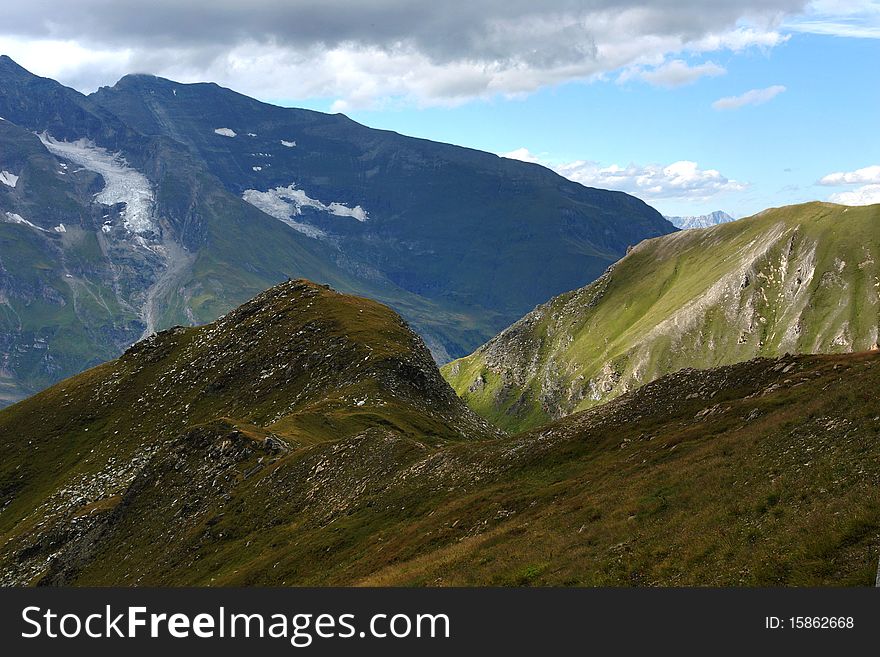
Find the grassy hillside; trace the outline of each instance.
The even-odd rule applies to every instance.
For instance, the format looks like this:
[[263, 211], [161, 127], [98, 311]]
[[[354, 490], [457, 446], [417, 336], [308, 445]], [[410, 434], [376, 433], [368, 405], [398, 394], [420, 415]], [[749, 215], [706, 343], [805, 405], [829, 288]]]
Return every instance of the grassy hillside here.
[[169, 330], [129, 350], [122, 358], [74, 377], [0, 413], [0, 580], [3, 584], [242, 585], [256, 584], [511, 585], [871, 585], [880, 546], [880, 411], [873, 392], [880, 383], [880, 356], [872, 354], [761, 359], [707, 371], [683, 370], [594, 409], [513, 437], [501, 436], [469, 412], [440, 377], [421, 341], [387, 307], [300, 281], [278, 286], [207, 327]]
[[100, 176], [82, 169], [68, 168], [48, 152], [33, 133], [5, 121], [0, 121], [0, 170], [16, 171], [16, 186], [0, 185], [0, 407], [86, 368], [116, 356], [144, 332], [135, 306], [140, 290], [149, 285], [150, 264], [144, 255], [128, 252], [114, 263], [106, 254], [112, 248], [99, 228], [106, 217], [91, 203], [95, 193], [101, 189]]
[[601, 403], [683, 367], [705, 368], [786, 353], [840, 353], [868, 349], [877, 342], [880, 280], [880, 206], [847, 207], [825, 203], [811, 203], [768, 210], [748, 219], [705, 229], [694, 229], [642, 242], [593, 284], [558, 297], [541, 306], [472, 354], [443, 368], [444, 375], [474, 410], [506, 430], [521, 430]]

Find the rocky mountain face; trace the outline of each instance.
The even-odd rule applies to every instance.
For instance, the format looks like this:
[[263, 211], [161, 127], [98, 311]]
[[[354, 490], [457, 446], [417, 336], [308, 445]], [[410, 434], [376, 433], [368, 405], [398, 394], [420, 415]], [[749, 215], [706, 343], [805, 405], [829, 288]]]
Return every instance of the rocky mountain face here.
[[768, 210], [753, 217], [698, 231], [683, 231], [641, 243], [591, 285], [562, 295], [537, 308], [468, 357], [444, 366], [444, 375], [472, 408], [506, 430], [520, 430], [597, 405], [680, 368], [706, 368], [743, 361], [759, 356], [773, 357], [787, 353], [839, 353], [872, 349], [878, 341], [880, 277], [878, 243], [880, 206], [846, 207], [822, 202]]
[[0, 171], [4, 177], [0, 189], [0, 406], [16, 400], [63, 377], [113, 357], [144, 333], [146, 326], [142, 314], [150, 289], [162, 270], [166, 254], [158, 242], [113, 239], [123, 230], [123, 212], [118, 205], [97, 205], [92, 201], [104, 186], [99, 174], [54, 156], [34, 134], [7, 121], [0, 121]]
[[703, 228], [730, 222], [736, 220], [724, 211], [715, 211], [706, 215], [690, 216], [663, 216], [676, 227], [680, 229]]
[[137, 344], [119, 359], [70, 378], [0, 413], [0, 584], [144, 585], [353, 584], [392, 585], [564, 584], [569, 585], [866, 585], [873, 581], [880, 528], [877, 385], [880, 381], [880, 358], [874, 354], [759, 359], [713, 370], [678, 372], [595, 408], [516, 436], [503, 436], [469, 411], [442, 379], [423, 342], [389, 308], [304, 281], [291, 281], [268, 291], [212, 324], [197, 328], [172, 328]]
[[149, 76], [129, 76], [89, 97], [27, 72], [8, 58], [0, 57], [0, 218], [0, 338], [4, 362], [0, 364], [0, 405], [18, 399], [52, 382], [114, 356], [140, 336], [174, 325], [207, 323], [281, 280], [301, 276], [386, 302], [401, 312], [423, 337], [439, 362], [467, 353], [543, 299], [593, 280], [631, 244], [674, 230], [655, 210], [627, 194], [590, 189], [566, 180], [544, 168], [462, 148], [365, 128], [345, 117], [267, 105], [212, 84], [185, 85]]

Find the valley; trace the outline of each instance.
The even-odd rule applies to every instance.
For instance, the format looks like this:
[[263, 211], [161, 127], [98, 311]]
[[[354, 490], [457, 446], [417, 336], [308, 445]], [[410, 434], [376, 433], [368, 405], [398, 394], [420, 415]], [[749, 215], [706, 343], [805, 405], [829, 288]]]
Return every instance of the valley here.
[[[134, 74], [85, 94], [0, 58], [0, 586], [870, 586], [876, 581], [880, 523], [880, 410], [873, 392], [880, 383], [880, 205], [817, 201], [770, 208], [749, 216], [705, 211], [707, 198], [747, 190], [751, 184], [690, 162], [624, 166], [581, 160], [548, 168], [525, 147], [501, 155], [368, 127], [343, 114], [271, 105], [212, 83]], [[634, 195], [579, 184], [588, 176], [659, 199], [672, 187], [691, 216], [665, 216]], [[825, 195], [833, 201], [869, 193], [876, 166], [823, 176], [816, 185], [867, 185], [866, 189]]]

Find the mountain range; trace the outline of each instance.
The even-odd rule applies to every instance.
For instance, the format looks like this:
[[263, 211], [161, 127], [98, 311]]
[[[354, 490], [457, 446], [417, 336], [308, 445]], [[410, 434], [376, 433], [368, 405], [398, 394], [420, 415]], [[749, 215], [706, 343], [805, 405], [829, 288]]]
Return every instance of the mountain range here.
[[438, 362], [465, 355], [543, 299], [594, 280], [632, 244], [675, 230], [656, 210], [627, 194], [586, 188], [544, 168], [469, 149], [367, 128], [343, 116], [268, 105], [213, 84], [182, 84], [146, 75], [131, 75], [88, 96], [26, 71], [7, 57], [0, 57], [0, 354], [0, 404], [17, 400], [69, 375], [118, 355], [134, 341], [164, 327], [208, 323], [270, 286], [289, 278], [304, 277], [389, 303], [422, 335]]
[[704, 228], [730, 222], [736, 220], [724, 211], [715, 211], [705, 215], [689, 216], [663, 216], [676, 227], [683, 230], [694, 228]]
[[876, 238], [880, 206], [847, 207], [823, 202], [767, 210], [753, 217], [700, 230], [687, 230], [642, 242], [592, 284], [557, 297], [541, 305], [467, 357], [444, 366], [444, 375], [472, 408], [504, 429], [521, 430], [594, 406], [678, 369], [712, 367], [744, 361], [759, 356], [775, 357], [789, 353], [838, 353], [876, 349], [880, 322], [880, 247]]
[[880, 537], [880, 411], [873, 392], [880, 381], [879, 205], [854, 207], [818, 202], [772, 209], [733, 222], [726, 214], [665, 218], [634, 196], [584, 187], [537, 165], [361, 126], [344, 116], [271, 106], [212, 84], [187, 84], [136, 74], [87, 96], [0, 59], [0, 407], [0, 493], [0, 585], [356, 585], [779, 586], [869, 585], [875, 581]]
[[136, 344], [120, 358], [75, 376], [0, 412], [0, 584], [61, 585], [843, 585], [872, 584], [880, 529], [878, 417], [873, 392], [880, 383], [880, 358], [876, 353], [762, 358], [716, 369], [673, 373], [602, 405], [531, 431], [505, 436], [472, 413], [443, 381], [424, 343], [395, 313], [374, 301], [340, 294], [305, 280], [277, 285], [207, 327], [169, 329]]

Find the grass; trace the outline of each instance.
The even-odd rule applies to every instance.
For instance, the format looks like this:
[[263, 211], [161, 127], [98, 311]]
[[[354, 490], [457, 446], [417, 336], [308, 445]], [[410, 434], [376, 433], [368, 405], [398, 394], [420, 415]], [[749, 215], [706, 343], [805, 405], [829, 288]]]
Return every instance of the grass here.
[[[444, 376], [473, 409], [508, 432], [535, 427], [553, 418], [592, 407], [665, 374], [687, 367], [711, 367], [786, 353], [837, 353], [869, 349], [877, 338], [880, 278], [876, 228], [880, 206], [844, 207], [822, 202], [769, 210], [753, 217], [708, 229], [686, 231], [642, 242], [601, 279], [585, 288], [559, 296], [472, 355], [443, 367]], [[600, 385], [609, 369], [619, 378], [606, 391]], [[483, 389], [470, 390], [480, 375], [489, 382]]]
[[393, 312], [374, 302], [300, 282], [279, 286], [209, 327], [173, 330], [135, 348], [118, 361], [103, 365], [0, 412], [0, 489], [11, 502], [0, 511], [1, 570], [18, 581], [87, 585], [617, 585], [871, 585], [880, 546], [880, 504], [875, 493], [880, 479], [880, 410], [872, 393], [880, 382], [880, 355], [864, 354], [760, 359], [717, 369], [674, 373], [598, 407], [514, 436], [500, 436], [478, 422], [443, 383], [418, 341]]

